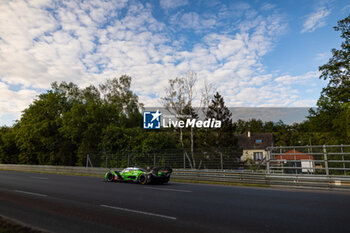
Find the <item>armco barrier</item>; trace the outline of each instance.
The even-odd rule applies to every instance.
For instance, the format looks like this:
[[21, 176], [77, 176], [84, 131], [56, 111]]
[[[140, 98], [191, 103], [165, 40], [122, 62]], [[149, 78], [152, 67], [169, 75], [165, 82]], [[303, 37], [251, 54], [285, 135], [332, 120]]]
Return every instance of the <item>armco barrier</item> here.
[[[249, 172], [226, 170], [228, 171], [214, 170], [194, 170], [174, 169], [172, 176], [173, 179], [180, 180], [205, 181], [212, 182], [261, 185], [283, 187], [328, 189], [341, 190], [350, 191], [350, 177], [346, 176], [336, 176], [314, 175], [300, 175], [278, 174], [253, 173]], [[108, 169], [104, 168], [91, 168], [81, 167], [61, 166], [39, 165], [28, 165], [6, 164], [0, 164], [0, 170], [15, 170], [19, 171], [42, 172], [65, 174], [80, 174], [96, 176], [103, 176]]]
[[228, 183], [254, 184], [281, 187], [306, 188], [330, 189], [339, 190], [346, 190], [350, 191], [350, 177], [346, 176], [336, 176], [314, 175], [305, 175], [275, 174], [253, 173], [244, 172], [228, 171], [214, 171], [206, 170], [208, 171], [199, 170], [201, 171], [191, 170], [174, 170], [173, 178], [186, 180], [209, 181]]
[[63, 174], [76, 174], [93, 175], [91, 176], [99, 175], [103, 176], [107, 169], [105, 168], [89, 168], [83, 167], [63, 166], [41, 165], [32, 165], [10, 164], [0, 164], [0, 170], [15, 170], [19, 171], [40, 172], [54, 173]]

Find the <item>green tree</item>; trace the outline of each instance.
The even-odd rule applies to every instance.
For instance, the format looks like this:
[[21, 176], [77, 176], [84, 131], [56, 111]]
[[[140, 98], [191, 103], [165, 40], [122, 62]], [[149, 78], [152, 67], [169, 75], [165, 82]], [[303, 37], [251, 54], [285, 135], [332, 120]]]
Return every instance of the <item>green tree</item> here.
[[13, 164], [19, 163], [18, 162], [18, 158], [19, 150], [16, 144], [16, 135], [18, 128], [17, 124], [16, 126], [10, 127], [0, 127], [0, 163]]
[[334, 27], [335, 30], [341, 32], [341, 36], [344, 40], [341, 45], [341, 49], [332, 49], [332, 56], [329, 60], [328, 63], [319, 67], [321, 74], [320, 78], [329, 81], [327, 86], [322, 90], [321, 95], [317, 103], [317, 110], [310, 109], [310, 114], [309, 118], [312, 124], [311, 125], [313, 131], [323, 132], [329, 139], [328, 144], [350, 143], [350, 136], [347, 132], [348, 125], [348, 121], [346, 121], [349, 117], [350, 87], [350, 15], [342, 20], [338, 21], [338, 26]]
[[62, 94], [52, 91], [48, 91], [48, 92], [40, 95], [28, 108], [23, 111], [22, 117], [18, 125], [19, 127], [16, 137], [16, 144], [20, 150], [19, 159], [19, 163], [32, 164], [62, 164], [73, 165], [75, 159], [73, 154], [71, 154], [71, 145], [67, 139], [59, 132], [59, 129], [62, 125], [62, 117], [65, 112], [69, 110], [66, 99]]
[[[182, 77], [178, 77], [174, 79], [169, 79], [169, 86], [165, 89], [166, 95], [161, 98], [164, 108], [171, 113], [175, 115], [182, 115], [187, 112], [191, 117], [190, 118], [194, 119], [197, 115], [194, 110], [193, 106], [193, 102], [195, 91], [196, 84], [197, 80], [197, 74], [191, 71], [187, 71]], [[183, 150], [191, 168], [196, 168], [196, 159], [194, 155], [194, 144], [195, 132], [192, 126], [189, 131], [189, 145], [191, 154], [191, 158], [185, 149], [187, 145], [186, 146], [186, 141], [183, 136], [186, 135], [185, 129], [180, 128], [178, 129], [180, 146]], [[179, 120], [182, 117], [178, 117]]]
[[234, 133], [232, 121], [232, 114], [225, 104], [224, 99], [217, 91], [210, 103], [206, 115], [206, 119], [214, 119], [222, 121], [221, 128], [217, 129], [210, 130], [212, 136], [207, 138], [207, 144], [212, 146], [219, 147], [230, 147], [234, 145], [234, 139], [233, 135]]
[[[74, 83], [52, 83], [52, 89], [41, 95], [26, 109], [23, 112], [21, 119], [17, 124], [15, 132], [11, 129], [3, 129], [0, 133], [0, 159], [8, 163], [10, 152], [17, 154], [19, 163], [32, 164], [77, 165], [82, 165], [85, 161], [86, 155], [90, 154], [92, 158], [100, 164], [102, 157], [101, 151], [105, 150], [104, 145], [106, 140], [108, 146], [112, 146], [106, 137], [114, 130], [107, 129], [110, 125], [111, 129], [118, 128], [122, 129], [127, 128], [140, 127], [142, 123], [142, 116], [140, 112], [142, 105], [138, 101], [138, 97], [130, 89], [131, 81], [131, 77], [125, 75], [108, 81], [98, 87], [92, 85], [85, 88], [81, 89]], [[118, 143], [124, 139], [124, 134], [117, 134], [118, 138], [114, 144]], [[16, 148], [10, 142], [15, 141]], [[14, 150], [18, 148], [17, 152]]]
[[142, 116], [141, 112], [143, 108], [143, 104], [139, 102], [137, 95], [131, 91], [131, 84], [132, 78], [127, 75], [122, 75], [121, 77], [108, 80], [104, 83], [99, 86], [103, 99], [102, 98], [103, 104], [108, 105], [109, 119], [114, 123], [118, 124], [118, 126], [130, 128], [135, 127], [142, 127]]

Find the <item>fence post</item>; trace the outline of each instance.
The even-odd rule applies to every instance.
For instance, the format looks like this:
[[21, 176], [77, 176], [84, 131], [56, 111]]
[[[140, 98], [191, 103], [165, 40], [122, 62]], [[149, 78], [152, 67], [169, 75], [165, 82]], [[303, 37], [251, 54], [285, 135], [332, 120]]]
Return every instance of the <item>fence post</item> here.
[[130, 152], [127, 153], [128, 157], [128, 161], [127, 159], [128, 162], [127, 167], [131, 166], [130, 165]]
[[344, 157], [343, 144], [341, 144], [341, 151], [343, 164], [344, 174], [346, 177], [346, 169]]
[[326, 175], [329, 175], [329, 170], [328, 163], [327, 154], [326, 147], [324, 144], [323, 146], [324, 160], [326, 172]]
[[88, 168], [88, 164], [90, 163], [90, 165], [93, 169], [93, 166], [89, 156], [89, 154], [87, 154], [86, 168]]
[[222, 152], [220, 152], [221, 168], [222, 171], [223, 169], [223, 159]]
[[270, 174], [270, 158], [271, 156], [270, 155], [272, 148], [268, 148], [266, 156], [266, 164], [267, 174]]
[[186, 159], [184, 151], [183, 153], [183, 164], [185, 170], [186, 168]]
[[155, 168], [156, 164], [156, 155], [154, 151], [153, 152], [154, 158], [153, 165]]

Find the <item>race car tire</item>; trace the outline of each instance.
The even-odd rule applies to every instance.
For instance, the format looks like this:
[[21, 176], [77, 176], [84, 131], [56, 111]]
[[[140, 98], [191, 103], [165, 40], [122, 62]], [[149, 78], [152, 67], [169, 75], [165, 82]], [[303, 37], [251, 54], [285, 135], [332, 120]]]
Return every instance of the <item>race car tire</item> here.
[[138, 181], [140, 184], [144, 184], [143, 185], [147, 183], [147, 177], [143, 174], [142, 174], [138, 177]]
[[110, 182], [114, 181], [114, 177], [115, 177], [113, 173], [109, 172], [107, 175], [106, 179], [109, 183]]

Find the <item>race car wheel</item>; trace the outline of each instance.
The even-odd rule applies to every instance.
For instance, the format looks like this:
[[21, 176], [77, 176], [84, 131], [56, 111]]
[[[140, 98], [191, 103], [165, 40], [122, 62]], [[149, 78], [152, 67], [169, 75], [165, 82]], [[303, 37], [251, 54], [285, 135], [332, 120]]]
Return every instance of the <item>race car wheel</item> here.
[[108, 182], [112, 182], [114, 179], [114, 174], [110, 173], [108, 173], [107, 176], [107, 180]]
[[138, 179], [138, 181], [139, 183], [144, 185], [145, 184], [147, 183], [147, 179], [145, 175], [143, 174], [141, 174]]

